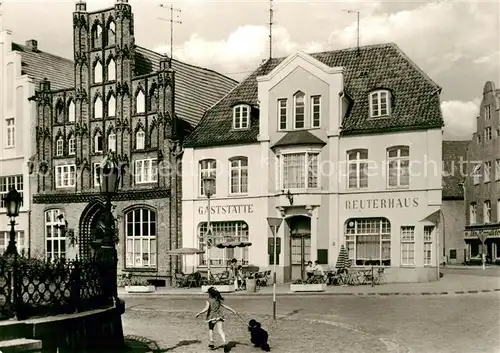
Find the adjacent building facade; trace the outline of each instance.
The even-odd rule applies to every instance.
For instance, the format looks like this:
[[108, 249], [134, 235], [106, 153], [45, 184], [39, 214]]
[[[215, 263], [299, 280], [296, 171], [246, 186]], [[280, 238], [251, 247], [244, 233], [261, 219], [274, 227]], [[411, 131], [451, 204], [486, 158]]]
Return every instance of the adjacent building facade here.
[[[325, 267], [334, 267], [341, 245], [346, 246], [353, 266], [383, 266], [388, 281], [429, 281], [437, 278], [440, 214], [442, 199], [441, 152], [443, 123], [439, 101], [440, 88], [408, 59], [395, 44], [384, 44], [309, 55], [300, 52], [285, 58], [268, 60], [205, 114], [203, 119], [184, 144], [183, 167], [183, 246], [205, 248], [208, 213], [215, 244], [228, 241], [248, 241], [253, 244], [249, 248], [210, 249], [211, 268], [226, 267], [226, 261], [235, 257], [245, 264], [257, 265], [261, 270], [272, 269], [274, 258], [268, 252], [268, 239], [272, 234], [265, 218], [278, 217], [284, 220], [278, 232], [280, 251], [276, 260], [278, 281], [301, 279], [307, 261], [317, 260]], [[216, 188], [209, 211], [202, 181], [207, 176], [216, 178]], [[188, 268], [206, 267], [206, 255], [188, 259]]]
[[16, 218], [16, 244], [20, 252], [29, 253], [31, 235], [29, 226], [30, 218], [30, 206], [31, 202], [27, 163], [32, 153], [31, 136], [33, 130], [32, 123], [35, 119], [36, 113], [35, 106], [27, 100], [34, 92], [35, 84], [23, 71], [21, 54], [13, 50], [13, 45], [10, 31], [2, 31], [0, 35], [0, 80], [1, 84], [0, 95], [0, 127], [2, 132], [0, 138], [0, 254], [5, 251], [9, 242], [10, 220], [5, 214], [5, 205], [3, 199], [11, 188], [15, 187], [22, 195], [22, 204], [19, 217]]
[[[33, 98], [37, 107], [35, 143], [36, 148], [30, 164], [31, 182], [34, 190], [31, 229], [37, 235], [33, 239], [33, 247], [48, 258], [72, 257], [87, 258], [93, 255], [93, 241], [102, 237], [104, 205], [99, 193], [99, 183], [96, 170], [106, 153], [113, 153], [125, 170], [118, 193], [113, 201], [118, 236], [119, 272], [127, 272], [150, 279], [164, 280], [170, 278], [180, 262], [178, 258], [167, 255], [167, 251], [180, 247], [180, 199], [181, 191], [179, 167], [180, 141], [207, 109], [225, 95], [236, 83], [232, 80], [215, 72], [176, 61], [136, 45], [134, 37], [134, 19], [131, 7], [126, 0], [118, 0], [113, 7], [88, 13], [85, 1], [79, 1], [73, 14], [74, 60], [58, 70], [69, 79], [66, 85], [54, 84], [50, 78], [41, 80]], [[49, 72], [53, 69], [50, 63], [39, 63]], [[71, 239], [66, 236], [68, 228], [74, 235]]]
[[443, 141], [442, 153], [443, 155], [443, 166], [442, 215], [442, 226], [441, 230], [442, 236], [442, 248], [443, 264], [463, 264], [467, 258], [466, 245], [463, 238], [463, 230], [466, 224], [464, 213], [466, 209], [464, 195], [464, 184], [466, 176], [467, 164], [467, 152], [470, 141]]
[[494, 82], [488, 81], [484, 87], [480, 110], [477, 120], [476, 131], [473, 135], [468, 152], [468, 171], [465, 183], [466, 190], [465, 195], [467, 208], [465, 215], [467, 222], [465, 229], [465, 238], [468, 260], [479, 260], [483, 251], [481, 240], [485, 243], [484, 252], [487, 262], [500, 262], [500, 90], [495, 88]]

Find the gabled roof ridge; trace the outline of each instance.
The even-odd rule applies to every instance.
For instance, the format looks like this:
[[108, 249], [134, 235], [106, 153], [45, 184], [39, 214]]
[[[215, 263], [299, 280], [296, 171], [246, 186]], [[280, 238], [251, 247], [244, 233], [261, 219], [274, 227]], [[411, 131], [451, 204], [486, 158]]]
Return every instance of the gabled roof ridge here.
[[378, 48], [390, 46], [395, 45], [394, 43], [390, 42], [386, 42], [384, 43], [380, 43], [374, 44], [364, 45], [357, 47], [352, 47], [337, 49], [321, 51], [322, 52], [316, 52], [306, 53], [309, 55], [314, 55], [329, 54], [333, 53], [344, 52], [362, 50], [370, 50], [374, 48]]
[[[16, 42], [12, 42], [12, 45], [16, 45], [20, 47], [26, 52], [32, 52], [37, 54], [41, 54], [40, 53], [52, 56], [52, 57], [67, 61], [67, 62], [74, 63], [74, 61], [65, 57], [59, 55], [53, 54], [49, 52], [40, 50], [38, 49], [35, 51], [33, 51], [27, 48], [26, 45], [20, 44]], [[14, 49], [13, 51], [19, 51]]]
[[[238, 81], [215, 70], [200, 66], [188, 63], [187, 62], [175, 59], [172, 59], [172, 60], [185, 65], [202, 70], [203, 71], [211, 72], [222, 77], [223, 78], [228, 79], [236, 83], [238, 83]], [[148, 48], [135, 44], [135, 47], [138, 48], [145, 50], [160, 56], [165, 57], [166, 55], [158, 53], [158, 52]]]

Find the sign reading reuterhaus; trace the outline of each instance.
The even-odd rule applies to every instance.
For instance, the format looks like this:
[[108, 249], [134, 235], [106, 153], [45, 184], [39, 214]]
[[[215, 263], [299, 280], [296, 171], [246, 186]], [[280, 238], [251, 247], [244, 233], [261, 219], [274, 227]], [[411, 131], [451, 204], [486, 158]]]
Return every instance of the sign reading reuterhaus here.
[[419, 199], [415, 197], [409, 197], [405, 198], [398, 198], [380, 199], [358, 200], [345, 200], [345, 209], [349, 210], [370, 209], [400, 208], [411, 208], [419, 206]]

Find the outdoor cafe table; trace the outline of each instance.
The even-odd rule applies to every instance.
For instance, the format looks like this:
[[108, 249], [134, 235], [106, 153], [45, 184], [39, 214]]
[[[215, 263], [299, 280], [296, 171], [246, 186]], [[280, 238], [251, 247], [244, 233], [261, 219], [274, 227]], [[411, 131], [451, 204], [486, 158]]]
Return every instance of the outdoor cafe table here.
[[354, 267], [350, 269], [349, 270], [349, 284], [354, 284], [352, 285], [360, 284], [362, 285], [371, 283], [373, 279], [372, 277], [372, 273], [374, 274], [377, 270], [373, 267]]

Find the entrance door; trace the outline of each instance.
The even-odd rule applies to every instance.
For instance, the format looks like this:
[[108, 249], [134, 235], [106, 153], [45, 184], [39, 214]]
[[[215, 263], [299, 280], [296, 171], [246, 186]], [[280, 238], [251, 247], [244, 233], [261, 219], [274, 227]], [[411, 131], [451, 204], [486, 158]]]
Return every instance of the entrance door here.
[[309, 217], [303, 216], [296, 216], [289, 219], [290, 237], [290, 256], [291, 280], [305, 279], [305, 267], [311, 259], [311, 221]]

